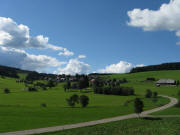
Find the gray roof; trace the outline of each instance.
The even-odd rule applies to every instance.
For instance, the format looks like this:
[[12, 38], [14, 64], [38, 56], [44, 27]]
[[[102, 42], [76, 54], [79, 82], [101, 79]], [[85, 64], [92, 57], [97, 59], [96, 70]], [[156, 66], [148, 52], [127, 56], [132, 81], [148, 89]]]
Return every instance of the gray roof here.
[[176, 81], [172, 79], [161, 79], [159, 80], [155, 83], [162, 84], [160, 83], [167, 84], [174, 84]]

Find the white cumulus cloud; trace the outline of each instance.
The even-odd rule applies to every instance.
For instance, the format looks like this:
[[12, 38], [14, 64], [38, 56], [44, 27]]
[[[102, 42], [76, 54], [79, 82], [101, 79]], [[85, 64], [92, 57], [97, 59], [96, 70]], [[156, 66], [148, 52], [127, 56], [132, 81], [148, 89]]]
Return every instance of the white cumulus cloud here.
[[64, 68], [58, 68], [57, 71], [56, 71], [53, 73], [60, 74], [72, 74], [70, 75], [79, 74], [85, 74], [89, 73], [90, 69], [90, 65], [87, 64], [83, 62], [78, 60], [79, 59], [70, 59], [69, 61]]
[[47, 48], [54, 50], [61, 50], [65, 49], [65, 48], [58, 46], [53, 45], [49, 43], [49, 38], [42, 35], [32, 36], [30, 34], [30, 30], [28, 26], [21, 24], [17, 24], [13, 19], [4, 17], [0, 17], [0, 46], [3, 46], [8, 47], [21, 49], [28, 48], [45, 49], [49, 49]]
[[83, 59], [86, 58], [86, 55], [79, 55], [78, 57], [79, 59]]
[[142, 67], [145, 65], [143, 64], [135, 65], [135, 66], [131, 63], [125, 61], [121, 61], [116, 64], [112, 64], [107, 66], [103, 69], [100, 69], [96, 72], [103, 73], [126, 73], [130, 72], [131, 69], [135, 67]]
[[112, 64], [105, 67], [105, 69], [102, 69], [98, 70], [98, 72], [103, 73], [126, 73], [130, 71], [133, 67], [134, 66], [130, 63], [124, 61], [120, 61], [120, 62], [116, 64]]
[[43, 55], [36, 55], [30, 54], [26, 52], [23, 50], [12, 48], [0, 46], [0, 64], [3, 65], [15, 67], [30, 70], [40, 70], [38, 71], [45, 69], [49, 67], [56, 67], [60, 66], [64, 64], [66, 64], [66, 62], [61, 62], [55, 58], [49, 56]]
[[176, 32], [176, 36], [180, 37], [180, 0], [170, 0], [170, 2], [166, 4], [162, 4], [158, 10], [142, 9], [133, 9], [132, 11], [128, 11], [128, 15], [130, 19], [127, 23], [129, 26], [138, 27], [142, 28], [144, 31], [148, 31], [163, 30], [174, 31]]
[[74, 54], [74, 53], [70, 51], [65, 48], [64, 48], [61, 53], [60, 51], [58, 55], [61, 56], [73, 56]]

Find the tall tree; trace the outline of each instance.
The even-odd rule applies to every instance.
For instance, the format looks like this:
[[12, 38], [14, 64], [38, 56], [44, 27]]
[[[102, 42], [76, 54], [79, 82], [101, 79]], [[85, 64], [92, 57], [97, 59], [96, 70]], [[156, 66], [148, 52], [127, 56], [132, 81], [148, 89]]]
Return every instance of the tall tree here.
[[143, 101], [142, 101], [138, 98], [136, 98], [134, 102], [135, 113], [137, 113], [139, 115], [143, 110], [144, 105]]

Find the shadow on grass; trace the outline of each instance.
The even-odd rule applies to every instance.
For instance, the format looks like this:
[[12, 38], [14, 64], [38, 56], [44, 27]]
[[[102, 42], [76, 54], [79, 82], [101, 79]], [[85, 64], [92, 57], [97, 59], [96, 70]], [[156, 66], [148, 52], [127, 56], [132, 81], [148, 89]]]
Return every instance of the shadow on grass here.
[[[96, 108], [103, 108], [103, 106], [86, 106], [88, 107], [83, 107], [87, 109]], [[73, 107], [67, 106], [65, 107], [60, 107], [63, 108], [75, 108], [73, 109], [78, 108], [84, 108], [80, 106], [77, 106]]]
[[141, 119], [154, 121], [158, 120], [162, 120], [162, 118], [156, 117], [144, 117]]

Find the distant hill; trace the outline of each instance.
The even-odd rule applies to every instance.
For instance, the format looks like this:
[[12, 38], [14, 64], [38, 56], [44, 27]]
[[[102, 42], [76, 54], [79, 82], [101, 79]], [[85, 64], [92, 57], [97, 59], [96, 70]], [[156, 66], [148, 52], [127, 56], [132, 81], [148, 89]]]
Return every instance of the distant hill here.
[[3, 76], [11, 77], [15, 78], [19, 78], [18, 73], [29, 73], [33, 71], [22, 70], [17, 68], [5, 66], [0, 65], [0, 75]]
[[140, 72], [153, 71], [168, 70], [180, 70], [180, 62], [176, 62], [172, 63], [165, 63], [158, 65], [153, 65], [141, 67], [139, 67], [134, 68], [129, 72], [132, 73]]
[[53, 74], [39, 73], [35, 71], [22, 70], [22, 69], [12, 67], [4, 66], [0, 65], [0, 76], [10, 77], [15, 78], [19, 78], [18, 73], [24, 73], [28, 74], [26, 78], [28, 80], [37, 80], [45, 77], [49, 77], [53, 78], [56, 76]]

